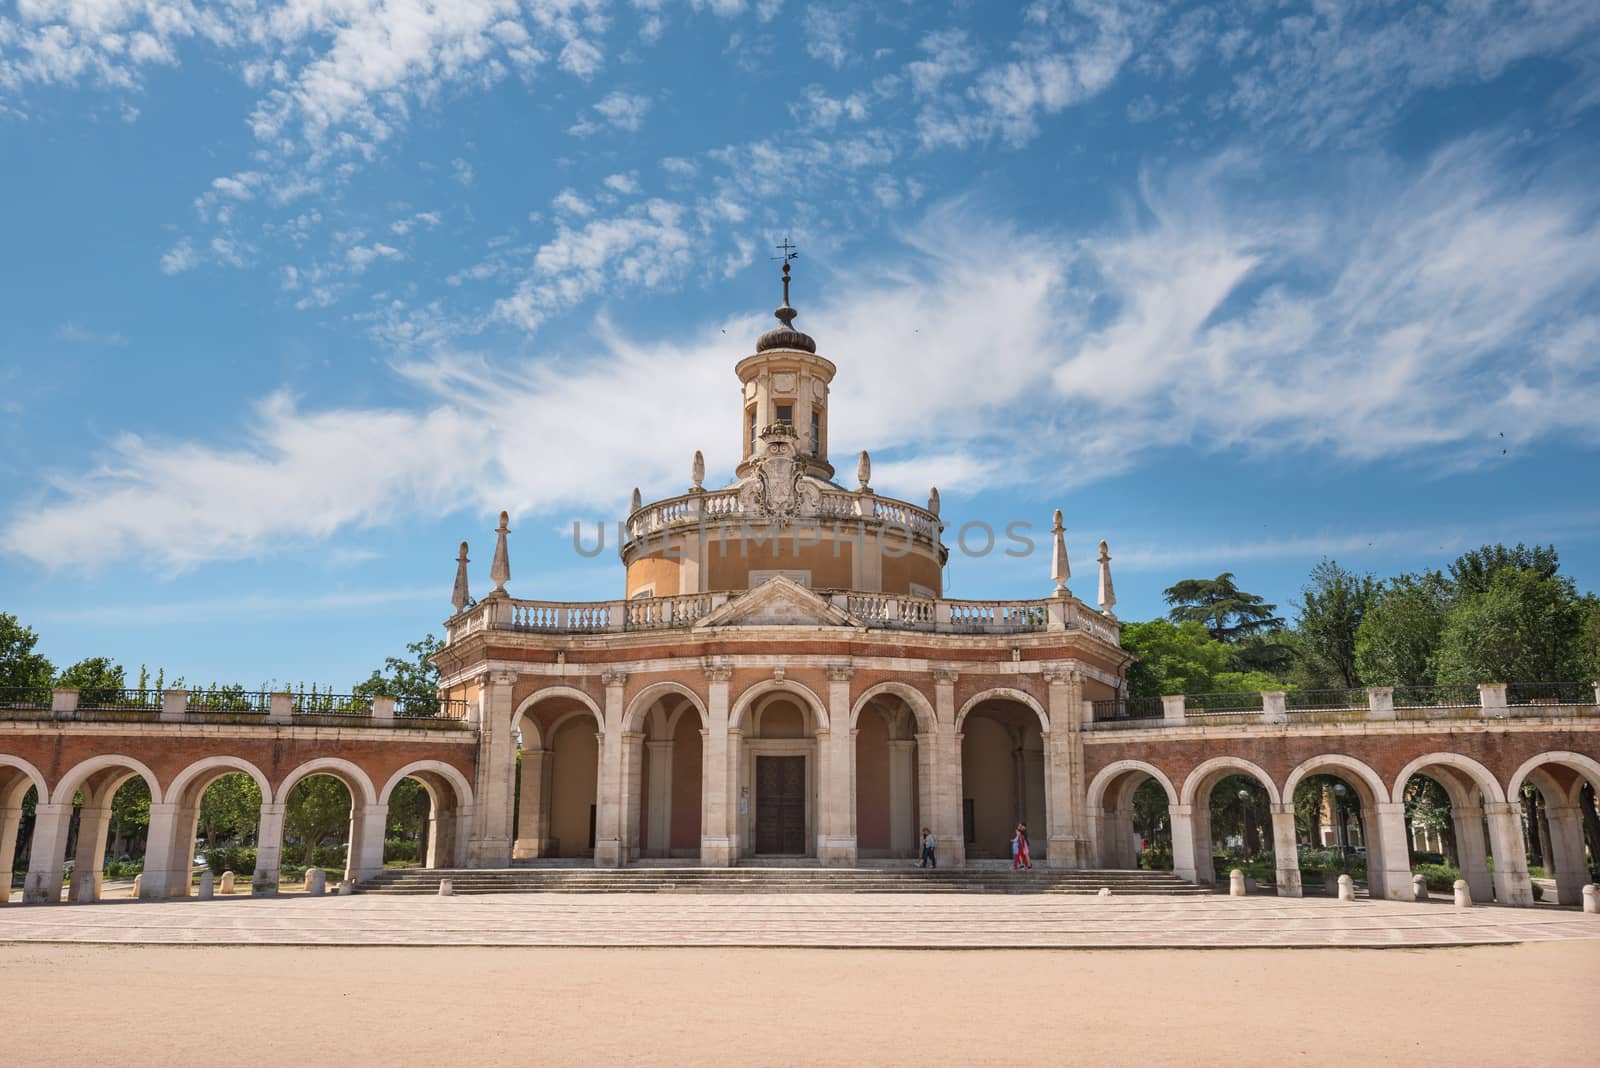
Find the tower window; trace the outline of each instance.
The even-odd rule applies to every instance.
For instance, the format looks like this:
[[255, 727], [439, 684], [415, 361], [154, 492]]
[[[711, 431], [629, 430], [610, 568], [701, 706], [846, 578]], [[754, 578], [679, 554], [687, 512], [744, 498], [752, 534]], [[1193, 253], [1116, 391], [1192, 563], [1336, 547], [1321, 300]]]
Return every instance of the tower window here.
[[792, 404], [778, 404], [776, 407], [776, 418], [778, 423], [792, 427], [794, 424]]
[[757, 418], [757, 410], [754, 406], [748, 410], [749, 439], [747, 453], [754, 456], [757, 450], [758, 433]]
[[811, 454], [820, 456], [823, 451], [820, 433], [821, 420], [819, 411], [814, 409], [811, 414]]

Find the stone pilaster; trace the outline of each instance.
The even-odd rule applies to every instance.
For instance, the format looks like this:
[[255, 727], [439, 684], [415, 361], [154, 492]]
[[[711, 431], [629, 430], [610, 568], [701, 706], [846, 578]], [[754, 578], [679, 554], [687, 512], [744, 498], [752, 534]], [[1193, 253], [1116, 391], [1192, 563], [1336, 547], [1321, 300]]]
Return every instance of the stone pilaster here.
[[1546, 858], [1546, 874], [1554, 876], [1557, 884], [1557, 903], [1563, 905], [1581, 906], [1583, 899], [1583, 887], [1588, 881], [1581, 813], [1578, 807], [1570, 805], [1551, 805], [1546, 795], [1546, 809], [1553, 857]]
[[625, 864], [622, 824], [622, 807], [627, 788], [622, 723], [624, 708], [623, 700], [627, 676], [623, 671], [608, 671], [601, 675], [605, 690], [604, 728], [599, 741], [599, 764], [597, 778], [596, 836], [594, 862], [596, 867], [616, 867]]
[[[145, 898], [153, 899], [186, 896], [190, 877], [189, 858], [192, 854], [192, 827], [186, 828], [187, 848], [180, 859], [177, 846], [179, 806], [169, 803], [151, 804], [141, 889]], [[103, 837], [101, 848], [103, 854]]]
[[[101, 871], [105, 855], [111, 810], [110, 790], [101, 790], [104, 795], [102, 804], [85, 805], [80, 808], [74, 865], [67, 891], [67, 900], [75, 903], [84, 900], [83, 884]], [[154, 827], [148, 837], [153, 837]]]
[[703, 734], [702, 817], [701, 865], [708, 867], [730, 867], [735, 862], [733, 828], [733, 787], [730, 781], [729, 688], [733, 668], [721, 665], [707, 665], [704, 670], [708, 680], [707, 727]]
[[1411, 879], [1410, 855], [1404, 804], [1399, 802], [1389, 803], [1377, 803], [1375, 825], [1376, 841], [1366, 841], [1369, 891], [1372, 897], [1398, 901], [1414, 901]]
[[255, 896], [276, 896], [278, 888], [283, 827], [286, 806], [280, 803], [262, 803], [257, 833], [256, 865], [252, 880], [251, 894]]
[[1203, 861], [1208, 871], [1210, 867], [1210, 842], [1206, 842], [1203, 849], [1197, 840], [1192, 815], [1192, 807], [1185, 805], [1169, 805], [1169, 819], [1171, 827], [1173, 849], [1174, 873], [1180, 878], [1193, 883], [1201, 883], [1199, 862]]
[[[547, 768], [552, 754], [550, 750], [526, 744], [521, 751], [520, 770], [520, 788], [513, 855], [514, 860], [535, 859], [545, 854], [547, 812], [545, 802]], [[531, 733], [524, 732], [525, 743], [532, 739]]]
[[960, 736], [956, 729], [955, 685], [959, 674], [954, 669], [936, 668], [934, 672], [936, 733], [932, 750], [933, 780], [932, 784], [933, 806], [931, 825], [936, 841], [936, 851], [942, 863], [952, 867], [962, 867], [965, 863], [965, 850], [962, 800], [963, 796]]
[[825, 865], [852, 866], [857, 861], [857, 838], [855, 824], [854, 775], [854, 731], [851, 724], [851, 681], [854, 669], [847, 665], [830, 665], [827, 669], [829, 731], [819, 738], [819, 775], [824, 776], [819, 793], [822, 803], [819, 821], [818, 858]]
[[360, 827], [359, 838], [353, 839], [347, 854], [347, 864], [345, 877], [359, 883], [374, 877], [383, 871], [383, 855], [386, 833], [388, 804], [370, 804], [362, 806], [356, 820]]
[[672, 810], [672, 771], [674, 742], [670, 739], [649, 741], [644, 744], [648, 752], [649, 768], [647, 839], [645, 847], [648, 855], [658, 857], [670, 857]]
[[1494, 860], [1493, 883], [1495, 898], [1498, 903], [1508, 905], [1533, 905], [1531, 880], [1527, 869], [1525, 847], [1521, 823], [1522, 811], [1519, 802], [1506, 803], [1488, 803], [1483, 806], [1489, 829]]
[[1276, 868], [1276, 881], [1278, 897], [1302, 897], [1302, 878], [1298, 860], [1298, 842], [1293, 801], [1271, 806], [1271, 820]]
[[916, 843], [920, 837], [920, 829], [914, 825], [914, 809], [911, 789], [915, 767], [916, 743], [910, 739], [892, 740], [888, 743], [889, 755], [888, 776], [890, 800], [890, 848], [897, 855], [918, 853]]
[[513, 708], [513, 688], [517, 677], [514, 672], [490, 671], [479, 677], [480, 710], [479, 749], [475, 787], [474, 830], [468, 846], [468, 865], [474, 867], [504, 867], [509, 865], [512, 854], [512, 814], [515, 792], [512, 776], [515, 771], [515, 740], [511, 730]]
[[1081, 724], [1083, 697], [1082, 674], [1075, 670], [1052, 667], [1045, 675], [1048, 686], [1048, 714], [1051, 727], [1046, 739], [1046, 818], [1048, 835], [1047, 866], [1054, 868], [1079, 868], [1087, 863], [1087, 826], [1082, 791], [1086, 790]]

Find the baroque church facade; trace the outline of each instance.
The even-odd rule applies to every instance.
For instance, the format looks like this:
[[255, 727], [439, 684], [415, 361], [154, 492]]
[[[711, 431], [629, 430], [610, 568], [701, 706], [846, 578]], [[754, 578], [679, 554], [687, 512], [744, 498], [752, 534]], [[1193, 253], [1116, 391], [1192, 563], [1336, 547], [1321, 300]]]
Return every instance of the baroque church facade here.
[[452, 619], [439, 658], [444, 693], [476, 709], [480, 739], [468, 863], [486, 867], [544, 859], [591, 858], [599, 866], [676, 862], [715, 866], [783, 859], [844, 866], [918, 856], [922, 828], [932, 830], [942, 864], [1007, 855], [1013, 827], [1026, 823], [1034, 857], [1048, 866], [1077, 867], [1092, 863], [1082, 730], [1094, 702], [1115, 700], [1131, 658], [1119, 645], [1108, 559], [1102, 542], [1099, 609], [1072, 595], [1059, 513], [1054, 529], [1054, 594], [1034, 600], [956, 601], [943, 597], [944, 544], [936, 488], [924, 507], [873, 491], [868, 453], [859, 454], [854, 489], [839, 483], [829, 452], [829, 399], [836, 368], [793, 323], [787, 262], [779, 321], [735, 367], [742, 456], [730, 485], [707, 489], [698, 452], [687, 492], [647, 503], [635, 489], [621, 549], [626, 591], [615, 602], [563, 603], [512, 598], [505, 515], [491, 573], [495, 589], [476, 604], [468, 598], [463, 543]]

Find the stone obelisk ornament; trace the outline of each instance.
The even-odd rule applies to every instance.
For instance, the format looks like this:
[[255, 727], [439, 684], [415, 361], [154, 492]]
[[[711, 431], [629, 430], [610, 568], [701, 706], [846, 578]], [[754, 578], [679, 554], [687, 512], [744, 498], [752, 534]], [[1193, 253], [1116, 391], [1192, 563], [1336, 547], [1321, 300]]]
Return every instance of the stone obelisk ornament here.
[[1115, 619], [1113, 610], [1116, 600], [1110, 565], [1111, 558], [1108, 551], [1108, 543], [1102, 539], [1099, 544], [1099, 574], [1098, 603], [1103, 613]]
[[508, 513], [502, 510], [499, 519], [499, 525], [496, 531], [497, 538], [496, 547], [491, 565], [490, 578], [494, 585], [491, 596], [509, 596], [504, 588], [511, 576], [507, 540], [509, 532]]
[[692, 467], [692, 488], [694, 492], [702, 492], [705, 475], [705, 463], [703, 454], [700, 450], [696, 450], [693, 456]]
[[457, 567], [452, 595], [452, 604], [458, 613], [464, 610], [471, 602], [468, 584], [468, 541], [461, 541], [457, 561]]
[[641, 490], [636, 486], [632, 491], [630, 502], [630, 514], [639, 510], [642, 506], [642, 497]]
[[1071, 595], [1066, 583], [1072, 577], [1064, 537], [1063, 512], [1058, 508], [1053, 515], [1053, 548], [1051, 577], [1056, 583], [1055, 596], [1065, 597]]
[[866, 450], [861, 450], [857, 467], [858, 491], [870, 491], [871, 464], [870, 457]]
[[929, 495], [927, 509], [930, 513], [936, 517], [940, 514], [941, 499], [937, 487], [931, 487]]

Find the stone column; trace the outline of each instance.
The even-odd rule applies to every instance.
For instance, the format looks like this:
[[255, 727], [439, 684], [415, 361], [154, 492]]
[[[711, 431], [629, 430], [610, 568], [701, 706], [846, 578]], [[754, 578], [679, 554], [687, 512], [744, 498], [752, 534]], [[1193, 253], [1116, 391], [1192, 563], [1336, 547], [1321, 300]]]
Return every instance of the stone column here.
[[258, 828], [255, 871], [252, 877], [252, 896], [275, 896], [278, 889], [279, 872], [285, 804], [262, 803]]
[[890, 835], [890, 850], [898, 855], [912, 855], [917, 852], [914, 845], [919, 829], [913, 825], [913, 809], [911, 793], [916, 743], [910, 740], [891, 740], [888, 744], [889, 749]]
[[708, 684], [707, 727], [703, 733], [702, 808], [701, 865], [708, 867], [728, 867], [735, 862], [732, 828], [733, 808], [731, 803], [729, 725], [729, 684], [733, 668], [713, 665], [705, 668]]
[[1051, 868], [1082, 868], [1087, 860], [1087, 837], [1086, 814], [1080, 792], [1086, 788], [1081, 728], [1083, 699], [1082, 675], [1079, 671], [1058, 668], [1047, 670], [1049, 731], [1045, 739], [1045, 779], [1048, 844], [1046, 863]]
[[625, 863], [622, 822], [622, 806], [627, 787], [623, 745], [624, 692], [627, 673], [609, 669], [601, 675], [605, 690], [604, 729], [599, 741], [599, 764], [597, 774], [596, 835], [594, 861], [595, 867], [618, 867]]
[[347, 865], [345, 877], [359, 883], [372, 878], [382, 872], [387, 820], [388, 804], [371, 804], [364, 806], [357, 820], [361, 828], [359, 843], [353, 841], [347, 856]]
[[630, 863], [640, 857], [640, 814], [643, 803], [644, 737], [643, 732], [632, 731], [623, 733], [621, 748], [622, 752], [621, 812], [622, 838], [621, 864]]
[[932, 784], [933, 806], [931, 826], [936, 842], [936, 851], [942, 863], [952, 867], [965, 867], [963, 813], [963, 794], [960, 735], [956, 731], [955, 685], [959, 673], [949, 669], [934, 669], [936, 733], [933, 755]]
[[468, 845], [467, 864], [472, 867], [504, 867], [509, 865], [513, 846], [511, 833], [514, 787], [511, 778], [515, 770], [515, 740], [511, 730], [513, 708], [513, 689], [517, 676], [515, 672], [491, 671], [479, 677], [480, 734], [475, 786], [474, 829]]
[[1202, 885], [1217, 885], [1217, 875], [1213, 858], [1213, 835], [1208, 794], [1200, 803], [1190, 806], [1190, 821], [1192, 828], [1192, 852], [1196, 881]]
[[648, 855], [658, 857], [670, 857], [671, 848], [672, 796], [672, 770], [674, 743], [671, 739], [645, 742], [649, 757], [649, 780], [647, 844]]
[[68, 887], [67, 900], [75, 903], [83, 900], [82, 887], [85, 880], [92, 882], [94, 876], [100, 873], [105, 856], [111, 809], [111, 791], [102, 790], [106, 795], [103, 804], [83, 805], [80, 810], [74, 864]]
[[1271, 818], [1276, 871], [1277, 892], [1280, 897], [1302, 897], [1302, 880], [1298, 860], [1298, 843], [1292, 799], [1290, 803], [1271, 805]]
[[141, 890], [144, 898], [153, 899], [187, 896], [188, 884], [191, 874], [189, 863], [192, 847], [192, 836], [185, 845], [189, 848], [180, 850], [177, 845], [179, 821], [178, 805], [170, 803], [151, 804]]
[[1578, 807], [1571, 805], [1551, 805], [1547, 798], [1546, 809], [1553, 857], [1547, 857], [1546, 875], [1553, 874], [1557, 885], [1557, 902], [1562, 905], [1582, 905], [1582, 888], [1588, 881], [1581, 813]]
[[71, 804], [36, 805], [28, 874], [25, 879], [24, 902], [29, 904], [60, 903], [62, 890], [65, 844], [73, 808]]
[[[544, 802], [547, 765], [552, 751], [533, 745], [524, 745], [520, 762], [520, 787], [516, 836], [513, 846], [513, 860], [532, 859], [540, 857], [545, 851], [545, 825], [547, 821], [547, 812]], [[524, 732], [524, 740], [530, 740], [533, 732]]]
[[19, 805], [0, 809], [0, 879], [4, 879], [4, 885], [0, 889], [0, 906], [9, 904], [11, 895], [10, 870], [8, 866], [14, 861], [20, 824], [21, 809]]
[[1414, 900], [1404, 804], [1399, 802], [1376, 803], [1376, 818], [1368, 829], [1370, 834], [1375, 833], [1377, 841], [1366, 841], [1369, 889], [1372, 897], [1398, 901]]
[[831, 665], [827, 668], [829, 729], [826, 736], [819, 739], [819, 748], [825, 745], [828, 751], [826, 760], [819, 761], [819, 772], [825, 772], [827, 778], [819, 792], [823, 799], [819, 823], [825, 834], [818, 846], [819, 860], [826, 865], [853, 866], [857, 860], [857, 839], [855, 823], [854, 729], [851, 724], [851, 680], [854, 670], [848, 665]]
[[1198, 849], [1192, 817], [1192, 807], [1183, 805], [1169, 805], [1169, 820], [1171, 828], [1173, 850], [1174, 874], [1191, 883], [1201, 884], [1200, 872], [1197, 866], [1197, 857], [1204, 859], [1209, 869], [1209, 842], [1204, 850]]
[[1484, 813], [1480, 804], [1457, 807], [1452, 801], [1451, 814], [1454, 829], [1461, 876], [1468, 884], [1473, 900], [1487, 902], [1493, 899], [1493, 883], [1487, 867], [1487, 856], [1484, 834]]
[[1484, 807], [1490, 833], [1494, 859], [1493, 883], [1496, 902], [1508, 905], [1533, 905], [1531, 882], [1527, 867], [1525, 849], [1521, 823], [1521, 805], [1515, 802], [1507, 803], [1486, 803]]

